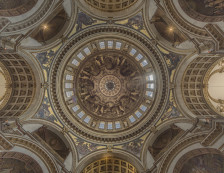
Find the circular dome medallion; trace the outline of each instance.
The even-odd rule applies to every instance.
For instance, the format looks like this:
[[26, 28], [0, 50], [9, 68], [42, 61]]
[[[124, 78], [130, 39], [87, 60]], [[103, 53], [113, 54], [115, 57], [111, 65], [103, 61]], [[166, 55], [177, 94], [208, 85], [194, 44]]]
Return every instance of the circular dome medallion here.
[[115, 117], [119, 117], [124, 116], [131, 113], [137, 109], [140, 105], [144, 97], [145, 89], [145, 85], [146, 81], [144, 77], [144, 71], [136, 60], [133, 61], [131, 56], [117, 51], [104, 50], [94, 54], [87, 57], [85, 61], [81, 62], [80, 67], [75, 75], [75, 88], [74, 92], [78, 98], [78, 102], [81, 106], [85, 112], [96, 117], [106, 119], [104, 118], [111, 119]]
[[100, 81], [99, 88], [102, 93], [106, 96], [107, 96], [111, 97], [117, 95], [121, 89], [121, 84], [120, 79], [113, 75], [107, 75], [103, 77]]
[[58, 52], [53, 62], [50, 74], [51, 92], [50, 96], [54, 110], [67, 126], [77, 134], [90, 140], [101, 142], [110, 143], [127, 140], [131, 138], [136, 138], [141, 135], [154, 124], [153, 122], [158, 121], [164, 110], [168, 97], [168, 72], [164, 58], [160, 55], [158, 50], [151, 42], [138, 35], [134, 34], [126, 28], [118, 26], [114, 28], [106, 26], [97, 26], [92, 28], [72, 37]]
[[[156, 84], [155, 79], [155, 73], [152, 64], [141, 52], [141, 50], [127, 42], [111, 39], [106, 40], [97, 40], [88, 45], [84, 46], [75, 53], [68, 61], [64, 73], [64, 99], [68, 108], [75, 119], [82, 122], [82, 124], [94, 130], [111, 132], [120, 131], [133, 126], [136, 123], [146, 116], [152, 105], [155, 97]], [[94, 45], [98, 49], [93, 49]]]

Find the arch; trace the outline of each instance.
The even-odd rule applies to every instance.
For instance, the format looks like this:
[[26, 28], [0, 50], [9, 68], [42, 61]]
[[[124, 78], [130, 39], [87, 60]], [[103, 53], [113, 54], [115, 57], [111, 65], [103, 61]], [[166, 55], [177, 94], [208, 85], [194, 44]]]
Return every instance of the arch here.
[[6, 28], [3, 28], [5, 29], [1, 31], [1, 36], [9, 36], [19, 34], [22, 32], [24, 32], [24, 33], [32, 29], [37, 26], [45, 20], [50, 11], [52, 11], [53, 5], [55, 4], [55, 0], [38, 0], [36, 4], [32, 9], [21, 15], [17, 16], [8, 17], [5, 19], [8, 19], [9, 23], [8, 23]]
[[9, 71], [11, 80], [12, 82], [10, 86], [12, 91], [12, 93], [7, 103], [1, 110], [1, 118], [4, 118], [9, 119], [19, 117], [22, 113], [26, 111], [32, 102], [32, 100], [35, 94], [36, 83], [33, 71], [32, 70], [28, 63], [25, 61], [23, 57], [15, 53], [2, 53], [0, 59], [1, 63], [4, 64], [5, 68]]
[[39, 140], [44, 142], [44, 144], [48, 144], [45, 146], [50, 146], [53, 150], [53, 151], [57, 153], [57, 157], [59, 155], [60, 157], [58, 158], [63, 158], [61, 159], [65, 160], [69, 153], [69, 150], [66, 145], [60, 137], [48, 128], [46, 126], [42, 126], [34, 132], [33, 133], [34, 136]]
[[[214, 116], [215, 118], [218, 114], [210, 108], [205, 100], [203, 92], [203, 82], [205, 74], [210, 66], [216, 61], [221, 58], [219, 57], [221, 56], [205, 54], [201, 56], [195, 53], [194, 53], [185, 57], [182, 61], [178, 67], [174, 77], [175, 86], [174, 91], [174, 95], [177, 105], [179, 109], [182, 113], [190, 118], [196, 118], [194, 117], [203, 118]], [[195, 105], [196, 102], [200, 104]]]
[[44, 166], [42, 161], [38, 158], [37, 157], [29, 156], [30, 152], [28, 150], [28, 153], [22, 153], [22, 151], [17, 152], [13, 151], [8, 151], [6, 152], [0, 152], [0, 171], [10, 172], [13, 171], [28, 173], [41, 173], [46, 172], [46, 171], [42, 169], [46, 167]]
[[152, 145], [149, 146], [148, 149], [152, 155], [155, 159], [159, 158], [164, 152], [167, 146], [168, 146], [175, 141], [178, 136], [183, 130], [173, 124], [172, 125], [162, 132], [160, 132], [160, 133], [152, 144]]
[[203, 81], [205, 74], [208, 69], [219, 57], [215, 57], [211, 58], [210, 56], [198, 56], [194, 61], [190, 63], [185, 71], [184, 75], [182, 79], [182, 94], [185, 102], [187, 106], [196, 116], [201, 117], [209, 115], [214, 115], [217, 114], [213, 111], [211, 109], [206, 102], [205, 99], [202, 88], [203, 88]]
[[67, 0], [60, 4], [55, 10], [55, 12], [50, 15], [47, 16], [44, 22], [43, 22], [38, 26], [30, 33], [29, 32], [28, 36], [21, 41], [21, 48], [23, 48], [27, 50], [33, 50], [46, 51], [64, 42], [65, 40], [71, 32], [75, 24], [76, 17], [78, 8], [72, 0]]
[[[176, 118], [178, 119], [174, 119], [168, 120], [164, 122], [155, 128], [149, 135], [146, 139], [141, 154], [141, 160], [143, 161], [145, 168], [146, 166], [148, 170], [149, 169], [154, 166], [154, 162], [159, 162], [157, 161], [161, 159], [161, 156], [163, 152], [161, 151], [157, 157], [154, 157], [151, 152], [150, 154], [149, 147], [150, 146], [152, 146], [158, 138], [161, 135], [168, 130], [173, 127], [178, 128], [180, 129], [180, 133], [176, 136], [177, 138], [186, 131], [191, 129], [193, 127], [193, 123], [191, 120], [184, 118]], [[172, 142], [174, 145], [174, 140], [169, 141]], [[175, 139], [175, 136], [174, 137]]]
[[14, 119], [18, 118], [21, 120], [23, 120], [34, 115], [32, 114], [37, 111], [42, 101], [44, 90], [40, 86], [44, 83], [44, 79], [42, 71], [40, 68], [40, 66], [35, 59], [32, 58], [32, 55], [20, 51], [17, 53], [8, 51], [4, 51], [0, 53], [1, 58], [0, 61], [9, 69], [10, 73], [10, 78], [12, 79], [12, 83], [11, 87], [12, 89], [12, 93], [9, 99], [7, 104], [1, 109], [1, 118]]
[[[165, 7], [166, 11], [172, 19], [181, 30], [182, 31], [190, 36], [201, 40], [200, 42], [202, 42], [205, 47], [210, 46], [208, 47], [213, 47], [213, 51], [219, 51], [223, 49], [223, 44], [222, 39], [223, 41], [223, 35], [219, 33], [221, 32], [222, 33], [223, 32], [222, 21], [218, 22], [216, 22], [216, 16], [215, 19], [211, 21], [213, 22], [206, 22], [198, 21], [187, 15], [180, 6], [179, 2], [175, 2], [172, 0], [168, 0], [166, 1], [164, 0], [163, 3]], [[216, 4], [224, 3], [220, 1], [206, 1], [206, 3], [210, 3], [214, 5], [220, 6]], [[193, 3], [203, 3], [203, 1], [198, 1], [200, 2], [194, 1], [190, 1]], [[199, 44], [195, 42], [193, 43], [200, 49], [201, 49]], [[193, 14], [192, 12], [191, 15]]]
[[122, 172], [137, 173], [137, 171], [135, 167], [128, 162], [127, 162], [123, 160], [111, 157], [107, 157], [93, 162], [85, 168], [84, 169], [82, 172], [83, 173], [100, 172]]
[[26, 139], [21, 137], [9, 135], [5, 135], [6, 139], [12, 144], [13, 144], [13, 148], [9, 150], [13, 152], [27, 153], [25, 154], [31, 157], [38, 162], [44, 172], [55, 172], [55, 173], [59, 172], [58, 169], [57, 165], [56, 167], [56, 162], [45, 148], [41, 147], [41, 145], [35, 142], [30, 140], [31, 139]]
[[137, 0], [127, 1], [129, 0], [122, 1], [124, 0], [112, 0], [109, 2], [103, 2], [98, 0], [94, 1], [89, 0], [85, 0], [86, 2], [87, 3], [95, 8], [99, 9], [103, 11], [113, 12], [123, 10], [130, 7], [131, 6], [137, 2]]
[[108, 152], [107, 150], [100, 150], [93, 153], [87, 156], [79, 162], [76, 168], [77, 173], [81, 173], [83, 169], [93, 162], [97, 160], [99, 160], [103, 158], [110, 158], [108, 157], [117, 158], [123, 160], [130, 163], [131, 164], [137, 169], [137, 172], [141, 172], [145, 170], [142, 165], [140, 161], [135, 157], [129, 153], [125, 151], [116, 149], [112, 149], [112, 152]]
[[204, 84], [203, 93], [206, 101], [211, 108], [218, 114], [222, 116], [224, 116], [224, 112], [223, 108], [224, 104], [224, 97], [222, 92], [223, 88], [223, 76], [224, 78], [223, 71], [223, 65], [224, 59], [222, 58], [224, 57], [220, 58], [215, 62], [212, 65], [206, 72], [204, 77], [203, 84]]
[[192, 22], [188, 21], [186, 21], [183, 17], [183, 13], [181, 13], [178, 11], [179, 7], [177, 9], [176, 6], [180, 4], [178, 3], [174, 3], [173, 0], [163, 0], [162, 3], [163, 3], [167, 13], [179, 28], [181, 28], [182, 31], [194, 36], [198, 38], [208, 38], [209, 35], [204, 28], [200, 26], [196, 26], [192, 25]]
[[159, 46], [160, 46], [167, 50], [178, 53], [179, 54], [186, 54], [190, 51], [194, 51], [195, 47], [194, 43], [190, 42], [186, 34], [180, 30], [180, 29], [172, 19], [168, 17], [166, 11], [165, 11], [161, 8], [160, 7], [161, 4], [159, 2], [155, 2], [150, 0], [145, 3], [144, 14], [145, 23], [148, 31]]
[[[74, 142], [69, 134], [70, 133], [63, 131], [66, 129], [63, 129], [60, 127], [50, 122], [43, 120], [36, 119], [32, 119], [27, 121], [21, 122], [22, 126], [22, 128], [26, 131], [30, 133], [34, 136], [36, 136], [34, 133], [39, 129], [43, 127], [47, 128], [48, 129], [60, 138], [69, 150], [69, 153], [65, 159], [60, 159], [60, 157], [52, 150], [54, 149], [49, 149], [49, 151], [53, 154], [55, 158], [56, 158], [61, 161], [60, 162], [65, 164], [65, 168], [69, 171], [75, 172], [75, 168], [78, 162], [78, 158], [76, 146], [75, 146]], [[50, 147], [45, 141], [45, 149], [46, 148]], [[44, 141], [37, 137], [38, 138], [37, 140], [41, 142], [42, 141]]]
[[199, 135], [195, 134], [195, 135], [190, 136], [181, 140], [170, 149], [163, 158], [160, 163], [160, 167], [158, 169], [159, 172], [164, 173], [168, 172], [172, 172], [173, 166], [176, 162], [176, 161], [179, 157], [180, 154], [181, 156], [183, 152], [187, 152], [185, 151], [190, 149], [187, 147], [191, 146], [190, 148], [194, 147], [195, 148], [200, 148], [202, 147], [200, 143], [202, 139], [206, 136], [205, 134], [201, 134]]
[[68, 17], [64, 9], [61, 9], [58, 13], [47, 22], [45, 20], [44, 24], [41, 25], [36, 29], [37, 30], [32, 32], [31, 37], [40, 43], [45, 43], [47, 42], [57, 35], [58, 35], [59, 31], [60, 33], [61, 31], [66, 24], [67, 19]]

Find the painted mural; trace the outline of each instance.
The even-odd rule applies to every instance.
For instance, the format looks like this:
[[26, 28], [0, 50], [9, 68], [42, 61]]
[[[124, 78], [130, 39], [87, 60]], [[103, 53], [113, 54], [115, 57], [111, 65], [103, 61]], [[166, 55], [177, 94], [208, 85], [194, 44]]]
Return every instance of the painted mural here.
[[49, 146], [59, 155], [64, 159], [66, 159], [66, 157], [67, 157], [69, 153], [69, 149], [64, 142], [58, 135], [53, 132], [49, 130], [44, 126], [40, 128], [34, 133], [37, 135]]
[[224, 0], [184, 0], [185, 2], [188, 6], [190, 8], [201, 14], [205, 15], [206, 16], [215, 16], [224, 15]]
[[106, 146], [104, 146], [97, 144], [85, 141], [85, 140], [78, 137], [71, 133], [69, 133], [75, 144], [77, 149], [79, 159], [81, 160], [82, 159], [89, 154], [94, 152], [95, 151], [102, 149], [106, 149]]
[[157, 157], [162, 155], [167, 146], [171, 144], [182, 130], [176, 126], [174, 125], [173, 124], [170, 128], [160, 134], [157, 138], [152, 145], [153, 146], [149, 146], [148, 149], [152, 155], [153, 157]]
[[5, 159], [0, 159], [1, 164], [0, 167], [0, 173], [35, 173], [35, 171], [29, 166], [31, 165], [27, 165], [23, 162], [22, 161], [10, 158], [3, 158]]
[[40, 166], [37, 161], [34, 160], [29, 156], [22, 153], [14, 152], [1, 152], [0, 155], [0, 173], [41, 173], [43, 172], [41, 167]]
[[214, 154], [203, 154], [205, 155], [200, 155], [192, 158], [187, 161], [183, 166], [180, 173], [223, 173], [224, 171], [224, 158], [222, 155]]
[[82, 12], [79, 12], [78, 15], [76, 30], [77, 31], [78, 31], [82, 30], [84, 26], [90, 26], [98, 21], [96, 20], [95, 20], [86, 14]]
[[135, 29], [139, 31], [143, 29], [144, 29], [144, 25], [143, 18], [141, 14], [139, 14], [129, 19], [128, 20], [128, 21], [125, 25], [131, 28]]
[[49, 102], [49, 99], [45, 96], [43, 100], [43, 102], [39, 110], [34, 117], [36, 118], [43, 119], [53, 122], [57, 120], [54, 114], [53, 113], [52, 109]]

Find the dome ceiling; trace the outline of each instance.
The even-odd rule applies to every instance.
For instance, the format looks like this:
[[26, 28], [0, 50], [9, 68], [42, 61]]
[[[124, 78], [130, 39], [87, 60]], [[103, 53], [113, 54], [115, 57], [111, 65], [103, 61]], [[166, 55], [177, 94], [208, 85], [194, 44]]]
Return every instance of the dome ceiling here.
[[[133, 47], [123, 42], [110, 39], [106, 41], [101, 40], [92, 45], [89, 45], [79, 52], [77, 52], [77, 56], [72, 57], [69, 65], [73, 68], [74, 74], [69, 70], [65, 70], [64, 81], [65, 101], [70, 103], [69, 98], [72, 98], [74, 104], [71, 108], [72, 114], [82, 120], [84, 124], [92, 128], [105, 131], [112, 131], [124, 129], [131, 126], [142, 118], [142, 117], [152, 105], [155, 96], [155, 73], [151, 65], [147, 59]], [[95, 50], [91, 49], [93, 45], [97, 46], [100, 50]], [[125, 52], [125, 45], [128, 50], [128, 52]]]
[[[129, 131], [132, 135], [124, 137], [127, 138], [134, 136], [136, 129], [140, 129], [149, 128], [152, 121], [158, 118], [159, 113], [154, 115], [155, 111], [161, 112], [166, 95], [162, 100], [160, 94], [161, 90], [165, 90], [166, 80], [166, 75], [161, 76], [161, 71], [167, 70], [165, 66], [159, 69], [157, 62], [164, 63], [162, 59], [158, 55], [154, 54], [150, 51], [146, 51], [131, 41], [124, 39], [113, 37], [102, 34], [102, 38], [98, 38], [92, 39], [93, 33], [89, 39], [88, 43], [77, 47], [72, 40], [62, 49], [69, 50], [69, 55], [63, 57], [59, 55], [55, 64], [60, 63], [60, 67], [54, 69], [61, 78], [59, 80], [64, 82], [57, 83], [52, 77], [52, 94], [53, 98], [59, 107], [66, 107], [63, 112], [59, 112], [65, 121], [69, 121], [76, 125], [74, 131], [77, 127], [83, 130], [87, 138], [97, 139], [111, 141], [121, 139], [124, 134], [122, 131]], [[56, 96], [54, 93], [54, 87], [60, 87], [63, 99], [63, 102], [60, 95]], [[73, 49], [67, 49], [66, 47], [71, 45], [75, 46]], [[163, 85], [157, 86], [158, 82], [165, 82]], [[78, 127], [76, 121], [80, 122]], [[60, 62], [61, 57], [64, 63]], [[96, 29], [96, 33], [101, 32]], [[92, 136], [94, 130], [95, 135]], [[122, 37], [126, 36], [123, 33]]]
[[[224, 41], [222, 14], [206, 14], [206, 7], [214, 11], [223, 0], [214, 0], [213, 6], [209, 1], [170, 0], [38, 0], [34, 7], [22, 15], [0, 18], [0, 155], [15, 153], [15, 157], [1, 157], [0, 172], [9, 171], [13, 167], [23, 172], [84, 173], [98, 172], [163, 173], [180, 173], [200, 171], [201, 164], [206, 171], [213, 169], [217, 172], [221, 170], [223, 161], [219, 151], [215, 152], [208, 149], [224, 150], [223, 140], [224, 134], [223, 117], [224, 111], [223, 80], [223, 55]], [[21, 160], [18, 153], [22, 153], [27, 161]], [[219, 163], [215, 169], [212, 158]], [[202, 6], [203, 3], [212, 5], [212, 7]], [[24, 0], [18, 2], [28, 2]]]

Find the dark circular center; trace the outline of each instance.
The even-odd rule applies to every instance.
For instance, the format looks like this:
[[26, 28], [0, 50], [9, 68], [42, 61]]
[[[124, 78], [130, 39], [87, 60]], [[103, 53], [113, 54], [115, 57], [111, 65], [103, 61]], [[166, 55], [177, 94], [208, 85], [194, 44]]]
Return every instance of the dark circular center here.
[[115, 85], [113, 81], [108, 81], [107, 83], [106, 81], [106, 86], [107, 90], [113, 90], [115, 87]]

